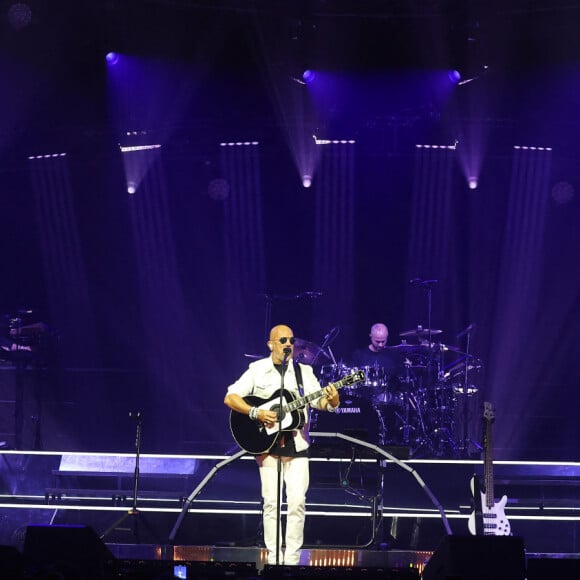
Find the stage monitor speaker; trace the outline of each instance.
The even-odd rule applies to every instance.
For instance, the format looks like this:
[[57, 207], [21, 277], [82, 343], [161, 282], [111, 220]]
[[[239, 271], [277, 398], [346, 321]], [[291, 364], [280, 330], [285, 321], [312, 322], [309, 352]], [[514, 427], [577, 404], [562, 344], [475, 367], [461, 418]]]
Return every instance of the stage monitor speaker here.
[[26, 529], [23, 551], [23, 555], [28, 562], [42, 569], [62, 570], [73, 570], [83, 574], [82, 578], [98, 578], [100, 573], [114, 560], [114, 556], [91, 527], [80, 525], [29, 525]]
[[16, 547], [0, 545], [0, 578], [25, 578], [25, 562], [23, 556]]
[[423, 572], [423, 580], [525, 580], [525, 550], [522, 538], [510, 536], [457, 536], [451, 535], [445, 537], [427, 563]]
[[308, 580], [315, 578], [326, 578], [330, 580], [420, 580], [419, 571], [415, 568], [394, 568], [363, 566], [359, 567], [337, 566], [316, 566], [306, 565], [290, 566], [284, 565], [278, 566], [266, 564], [262, 572], [262, 578], [265, 580], [287, 580], [288, 578]]
[[576, 558], [537, 558], [529, 557], [527, 563], [527, 580], [571, 580], [580, 578], [580, 559]]

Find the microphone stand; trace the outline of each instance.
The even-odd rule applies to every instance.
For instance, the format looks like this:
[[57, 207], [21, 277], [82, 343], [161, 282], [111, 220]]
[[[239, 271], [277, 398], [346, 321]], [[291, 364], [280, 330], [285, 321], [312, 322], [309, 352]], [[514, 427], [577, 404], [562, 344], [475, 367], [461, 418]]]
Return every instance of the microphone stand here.
[[317, 354], [314, 363], [320, 354], [322, 352], [326, 349], [334, 365], [337, 365], [336, 360], [334, 355], [329, 345], [336, 339], [340, 332], [340, 327], [334, 326], [324, 337], [320, 352]]
[[[138, 497], [140, 473], [140, 456], [141, 444], [142, 422], [142, 416], [140, 411], [129, 412], [129, 417], [136, 420], [136, 430], [135, 449], [136, 447], [133, 486], [133, 492], [131, 508], [110, 526], [106, 531], [101, 534], [100, 539], [103, 540], [113, 531], [129, 517], [133, 518], [132, 523], [132, 530], [137, 544], [141, 543], [139, 524], [143, 517], [138, 508]], [[150, 529], [155, 537], [156, 533]], [[146, 521], [142, 522], [148, 527]]]
[[427, 296], [427, 303], [428, 347], [429, 351], [428, 359], [429, 361], [427, 371], [429, 386], [433, 386], [439, 376], [440, 366], [440, 360], [437, 361], [437, 377], [432, 377], [432, 371], [431, 364], [433, 361], [433, 354], [432, 349], [433, 345], [432, 324], [432, 299], [433, 287], [439, 280], [423, 280], [418, 283], [422, 286]]
[[[282, 482], [282, 459], [279, 454], [277, 461], [277, 495], [276, 518], [276, 565], [279, 565], [279, 559], [281, 543], [281, 539], [280, 535], [281, 529], [281, 504]], [[288, 359], [291, 352], [291, 347], [284, 347], [284, 357], [282, 363], [281, 382], [278, 413], [279, 435], [281, 431], [281, 424], [283, 417], [282, 410], [284, 402], [284, 378], [287, 367]]]
[[463, 416], [463, 450], [464, 458], [468, 458], [468, 392], [468, 381], [470, 358], [470, 344], [472, 328], [467, 328], [466, 335], [466, 341], [465, 358], [463, 378], [463, 410], [462, 408]]

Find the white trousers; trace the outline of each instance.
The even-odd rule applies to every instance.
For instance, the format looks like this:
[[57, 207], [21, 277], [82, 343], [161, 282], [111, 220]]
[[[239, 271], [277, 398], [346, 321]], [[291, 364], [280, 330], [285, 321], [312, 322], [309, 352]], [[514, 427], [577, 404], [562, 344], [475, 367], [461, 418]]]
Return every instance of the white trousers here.
[[285, 543], [285, 552], [280, 551], [279, 564], [294, 565], [299, 564], [300, 550], [303, 543], [306, 496], [309, 484], [309, 461], [307, 457], [300, 457], [296, 458], [282, 457], [281, 471], [283, 484], [280, 488], [285, 491], [287, 507], [286, 528], [285, 539], [282, 533], [281, 522], [277, 522], [277, 498], [278, 470], [278, 458], [268, 455], [262, 455], [257, 458], [260, 473], [263, 502], [263, 518], [264, 540], [268, 553], [268, 564], [276, 564], [276, 537], [277, 523], [280, 527], [280, 550]]

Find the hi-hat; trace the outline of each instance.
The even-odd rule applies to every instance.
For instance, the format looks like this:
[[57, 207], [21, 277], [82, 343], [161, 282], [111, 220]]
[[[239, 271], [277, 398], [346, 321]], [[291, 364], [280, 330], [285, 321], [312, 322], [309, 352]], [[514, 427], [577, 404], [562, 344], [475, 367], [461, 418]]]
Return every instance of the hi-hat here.
[[422, 338], [429, 335], [437, 335], [442, 333], [442, 330], [438, 329], [431, 329], [425, 328], [421, 325], [417, 325], [416, 329], [401, 332], [399, 336], [404, 337], [417, 337]]

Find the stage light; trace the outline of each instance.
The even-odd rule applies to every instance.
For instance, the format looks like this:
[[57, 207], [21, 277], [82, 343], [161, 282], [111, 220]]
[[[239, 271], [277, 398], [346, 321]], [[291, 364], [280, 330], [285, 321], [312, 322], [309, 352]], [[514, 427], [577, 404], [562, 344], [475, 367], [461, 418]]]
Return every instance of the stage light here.
[[229, 182], [225, 179], [221, 178], [217, 178], [210, 181], [208, 185], [208, 196], [212, 199], [218, 201], [222, 201], [226, 200], [229, 196], [230, 191], [230, 187]]
[[311, 70], [307, 69], [303, 72], [302, 77], [303, 81], [307, 84], [311, 83], [315, 78], [315, 72]]
[[566, 181], [560, 181], [555, 184], [552, 188], [551, 193], [553, 199], [556, 204], [561, 205], [565, 204], [569, 202], [574, 198], [575, 194], [575, 189], [572, 184]]
[[471, 176], [471, 177], [468, 178], [468, 185], [469, 189], [473, 190], [477, 188], [478, 186], [478, 181], [476, 177]]
[[117, 64], [119, 60], [119, 54], [114, 52], [108, 52], [105, 57], [106, 61], [109, 65], [113, 66]]
[[304, 188], [310, 188], [312, 184], [312, 176], [310, 175], [306, 174], [302, 176], [302, 183]]
[[126, 153], [130, 152], [141, 151], [152, 150], [161, 148], [161, 144], [151, 144], [149, 145], [144, 145], [122, 146], [120, 145], [121, 152]]
[[136, 184], [133, 182], [128, 182], [127, 186], [127, 190], [128, 194], [132, 195], [136, 193], [136, 188], [137, 190]]
[[458, 84], [461, 79], [461, 75], [459, 71], [457, 70], [450, 70], [448, 73], [448, 77], [451, 83], [454, 84]]
[[20, 30], [30, 25], [32, 21], [32, 11], [29, 5], [23, 2], [15, 2], [8, 8], [7, 15], [10, 25], [16, 30]]

